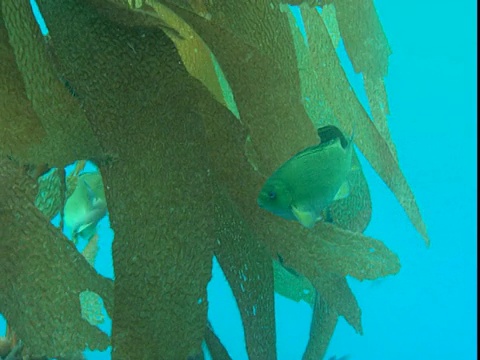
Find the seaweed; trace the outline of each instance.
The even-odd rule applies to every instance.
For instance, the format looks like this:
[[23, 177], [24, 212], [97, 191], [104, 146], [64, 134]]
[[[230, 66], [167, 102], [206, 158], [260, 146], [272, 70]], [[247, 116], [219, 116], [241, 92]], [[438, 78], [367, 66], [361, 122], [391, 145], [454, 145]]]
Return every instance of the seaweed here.
[[231, 360], [231, 358], [227, 351], [214, 332], [210, 324], [208, 324], [206, 333], [205, 337], [205, 341], [208, 348], [213, 359], [218, 360]]
[[32, 355], [65, 356], [83, 350], [87, 345], [91, 348], [105, 349], [109, 343], [107, 336], [81, 318], [79, 296], [82, 291], [89, 289], [94, 291], [104, 299], [107, 309], [112, 310], [113, 283], [97, 274], [94, 270], [59, 230], [49, 223], [48, 219], [34, 205], [36, 187], [34, 181], [26, 175], [23, 169], [10, 160], [2, 159], [0, 164], [2, 169], [0, 176], [2, 204], [0, 210], [0, 220], [2, 224], [0, 231], [0, 267], [3, 278], [0, 289], [0, 312], [5, 315], [10, 325], [29, 350]]
[[[53, 69], [53, 65], [49, 58], [45, 42], [36, 23], [29, 2], [2, 0], [2, 17], [10, 48], [5, 49], [2, 53], [13, 55], [15, 66], [11, 65], [12, 70], [17, 76], [13, 79], [9, 79], [17, 89], [6, 93], [7, 98], [13, 95], [15, 98], [4, 104], [5, 110], [2, 109], [2, 121], [7, 123], [7, 129], [13, 127], [12, 122], [16, 120], [8, 115], [15, 109], [9, 109], [19, 105], [18, 101], [24, 101], [28, 98], [28, 104], [17, 113], [28, 115], [27, 120], [19, 119], [21, 124], [33, 130], [25, 141], [40, 142], [27, 157], [25, 162], [40, 163], [47, 163], [52, 167], [65, 166], [75, 160], [99, 156], [100, 150], [82, 111], [78, 104], [59, 80]], [[70, 146], [71, 140], [75, 138], [76, 146]], [[5, 74], [8, 78], [12, 76]], [[13, 138], [17, 137], [15, 132]], [[17, 156], [19, 160], [23, 157]]]
[[335, 0], [333, 6], [335, 7], [339, 30], [344, 42], [345, 48], [356, 73], [362, 73], [365, 87], [373, 120], [382, 136], [388, 144], [392, 153], [396, 156], [396, 150], [390, 134], [387, 122], [389, 111], [387, 95], [383, 79], [388, 73], [388, 59], [392, 52], [375, 9], [373, 1], [369, 0], [361, 3], [349, 0]]
[[273, 269], [270, 255], [264, 245], [254, 236], [237, 211], [225, 192], [219, 191], [216, 203], [215, 219], [216, 239], [215, 254], [220, 265], [232, 290], [241, 314], [245, 332], [245, 340], [249, 357], [253, 359], [260, 359], [273, 358], [275, 351], [274, 283], [273, 276]]
[[392, 191], [404, 209], [413, 224], [428, 246], [429, 238], [413, 193], [410, 188], [400, 168], [396, 156], [388, 142], [388, 138], [383, 136], [369, 116], [352, 91], [343, 69], [340, 64], [326, 28], [320, 15], [314, 10], [302, 7], [302, 13], [307, 31], [313, 40], [309, 45], [311, 64], [309, 81], [313, 81], [321, 88], [319, 97], [331, 108], [340, 125], [351, 133], [355, 127], [355, 143], [382, 179]]
[[[73, 356], [86, 347], [104, 349], [111, 344], [113, 359], [162, 358], [201, 359], [204, 340], [215, 359], [231, 358], [207, 321], [207, 284], [211, 278], [212, 258], [215, 254], [233, 291], [242, 319], [250, 359], [276, 359], [274, 291], [313, 307], [313, 319], [305, 359], [323, 357], [340, 315], [361, 335], [361, 310], [346, 280], [347, 275], [365, 281], [398, 273], [400, 259], [380, 241], [362, 234], [371, 219], [372, 204], [361, 164], [355, 156], [349, 178], [351, 195], [332, 204], [324, 213], [326, 220], [309, 230], [260, 210], [256, 204], [256, 197], [267, 175], [301, 149], [318, 142], [316, 127], [332, 123], [348, 134], [354, 133], [355, 144], [390, 188], [428, 244], [428, 237], [412, 192], [401, 172], [386, 121], [388, 110], [384, 83], [390, 50], [371, 2], [358, 9], [368, 20], [355, 35], [347, 21], [358, 18], [352, 1], [322, 1], [322, 15], [313, 7], [321, 2], [307, 1], [300, 7], [308, 37], [303, 39], [285, 3], [301, 3], [297, 1], [200, 1], [42, 0], [39, 5], [51, 33], [44, 39], [36, 26], [28, 1], [1, 0], [0, 35], [1, 56], [0, 123], [5, 130], [0, 135], [0, 268], [4, 276], [0, 290], [0, 310], [23, 343], [27, 354], [43, 356]], [[113, 282], [98, 275], [92, 266], [97, 238], [93, 236], [83, 256], [49, 220], [62, 209], [66, 197], [74, 190], [76, 176], [65, 177], [63, 166], [80, 159], [95, 161], [103, 180], [111, 225], [114, 231], [113, 256], [116, 278]], [[352, 91], [335, 51], [341, 35], [356, 71], [363, 72], [372, 115], [371, 119]], [[113, 322], [111, 338], [93, 326], [99, 321], [100, 296]], [[39, 177], [50, 167], [58, 168]], [[35, 296], [44, 291], [45, 300]]]

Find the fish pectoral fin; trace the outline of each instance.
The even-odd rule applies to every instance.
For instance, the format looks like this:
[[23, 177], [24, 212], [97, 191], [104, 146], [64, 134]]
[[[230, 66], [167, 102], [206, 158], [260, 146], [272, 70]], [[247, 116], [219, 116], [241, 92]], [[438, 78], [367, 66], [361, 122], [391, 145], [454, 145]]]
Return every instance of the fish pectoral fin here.
[[76, 233], [79, 234], [81, 233], [86, 229], [92, 226], [93, 224], [93, 222], [88, 222], [90, 223], [86, 223], [81, 225], [77, 228]]
[[359, 162], [352, 162], [352, 164], [350, 170], [352, 172], [357, 171], [361, 171], [362, 169]]
[[310, 211], [301, 209], [295, 206], [292, 206], [291, 208], [294, 215], [300, 224], [307, 228], [313, 228], [317, 219], [317, 216]]
[[350, 187], [348, 181], [345, 181], [340, 187], [338, 191], [334, 198], [334, 201], [340, 200], [345, 198], [349, 195], [350, 191]]

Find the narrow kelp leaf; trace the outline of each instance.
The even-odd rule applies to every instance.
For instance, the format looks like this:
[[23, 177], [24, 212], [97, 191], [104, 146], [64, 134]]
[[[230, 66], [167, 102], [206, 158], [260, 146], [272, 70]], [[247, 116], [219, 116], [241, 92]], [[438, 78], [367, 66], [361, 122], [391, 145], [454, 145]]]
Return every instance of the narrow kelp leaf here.
[[310, 330], [310, 336], [305, 353], [302, 358], [304, 360], [313, 360], [322, 359], [324, 357], [338, 321], [338, 315], [336, 311], [332, 309], [321, 295], [317, 293], [316, 296], [311, 325]]
[[275, 291], [280, 294], [295, 301], [305, 300], [314, 310], [311, 326], [309, 342], [305, 353], [304, 358], [309, 359], [317, 359], [322, 357], [327, 347], [336, 325], [338, 316], [343, 316], [347, 321], [358, 333], [362, 334], [361, 315], [361, 311], [356, 300], [347, 283], [345, 278], [332, 273], [329, 273], [318, 269], [317, 276], [310, 281], [304, 276], [299, 274], [295, 275], [281, 266], [278, 262], [274, 262], [275, 280]]
[[38, 179], [38, 192], [35, 201], [35, 205], [50, 221], [59, 212], [63, 205], [61, 191], [62, 186], [61, 182], [62, 178], [60, 174], [60, 169], [55, 168], [39, 178]]
[[326, 94], [323, 93], [324, 89], [318, 86], [319, 81], [317, 72], [313, 71], [314, 69], [307, 40], [303, 35], [293, 14], [287, 6], [281, 10], [286, 14], [289, 24], [295, 48], [297, 61], [297, 65], [300, 81], [302, 102], [306, 112], [316, 128], [320, 128], [324, 124], [334, 124], [338, 123], [332, 108], [328, 105]]
[[351, 89], [344, 71], [339, 62], [327, 31], [320, 16], [317, 11], [302, 7], [302, 14], [310, 41], [309, 46], [311, 53], [312, 63], [319, 79], [318, 86], [324, 88], [323, 93], [342, 127], [350, 132], [355, 127], [355, 143], [376, 171], [392, 191], [406, 212], [412, 223], [428, 245], [429, 239], [414, 196], [400, 168], [396, 158], [387, 143], [371, 120]]
[[[35, 200], [35, 204], [40, 211], [49, 219], [52, 220], [56, 214], [61, 213], [64, 205], [64, 202], [74, 191], [78, 181], [78, 175], [85, 166], [86, 162], [82, 160], [76, 162], [75, 168], [65, 179], [65, 184], [62, 184], [63, 178], [62, 170], [57, 168], [52, 169], [38, 178], [38, 192]], [[62, 190], [65, 186], [65, 193], [62, 197]]]
[[[310, 280], [316, 291], [317, 299], [314, 308], [314, 312], [311, 327], [309, 342], [305, 353], [304, 358], [309, 359], [314, 359], [321, 358], [325, 352], [336, 325], [338, 316], [343, 316], [346, 320], [358, 333], [362, 334], [361, 315], [361, 311], [355, 298], [344, 276], [334, 273], [326, 271], [319, 266], [309, 266], [305, 273]], [[307, 260], [307, 264], [313, 264]]]
[[387, 96], [383, 78], [375, 75], [376, 74], [363, 73], [363, 80], [364, 86], [367, 96], [370, 110], [373, 121], [378, 130], [387, 143], [393, 155], [396, 159], [397, 155], [395, 144], [392, 139], [388, 125], [387, 115], [389, 114], [389, 109]]
[[304, 301], [313, 307], [315, 300], [315, 289], [307, 278], [302, 275], [297, 273], [291, 269], [287, 269], [281, 265], [279, 261], [273, 260], [273, 266], [274, 276], [275, 292], [296, 302]]
[[[43, 0], [39, 5], [49, 28], [56, 57], [66, 76], [81, 96], [86, 116], [101, 144], [112, 156], [112, 161], [98, 162], [105, 186], [111, 224], [115, 234], [113, 253], [115, 276], [115, 310], [112, 316], [112, 358], [117, 359], [155, 359], [164, 358], [181, 359], [200, 356], [207, 320], [206, 286], [211, 276], [214, 237], [211, 177], [208, 172], [208, 156], [205, 150], [203, 121], [194, 110], [197, 104], [207, 100], [216, 103], [205, 88], [186, 71], [174, 45], [161, 29], [139, 25], [131, 26], [115, 21], [116, 16], [105, 15], [105, 7], [100, 11], [90, 2]], [[134, 23], [136, 13], [126, 10]]]
[[315, 144], [318, 140], [316, 133], [302, 106], [300, 99], [300, 85], [296, 68], [295, 53], [286, 16], [278, 8], [265, 0], [253, 3], [237, 2], [216, 2], [207, 9], [212, 16], [210, 22], [167, 2], [169, 6], [187, 22], [202, 38], [216, 57], [232, 89], [242, 122], [249, 128], [252, 146], [258, 156], [257, 167], [262, 174], [269, 174], [294, 154], [309, 145]]
[[303, 359], [321, 359], [325, 354], [337, 323], [339, 316], [343, 316], [347, 321], [355, 330], [359, 334], [363, 333], [361, 322], [361, 311], [355, 298], [345, 278], [331, 273], [325, 272], [318, 268], [317, 275], [312, 281], [315, 285], [317, 293], [310, 330], [310, 338]]
[[39, 146], [46, 135], [46, 133], [33, 109], [32, 105], [26, 94], [25, 87], [22, 76], [17, 65], [13, 49], [10, 43], [2, 12], [0, 6], [0, 82], [2, 85], [0, 88], [0, 126], [2, 130], [0, 133], [0, 155], [11, 155], [25, 163], [42, 163], [47, 157], [39, 152]]
[[335, 0], [334, 4], [340, 32], [348, 55], [352, 63], [355, 72], [363, 74], [363, 80], [373, 120], [379, 131], [389, 145], [392, 154], [396, 156], [396, 149], [391, 137], [387, 122], [388, 108], [388, 100], [383, 81], [388, 71], [388, 59], [392, 52], [376, 11], [373, 1], [369, 0], [360, 2], [352, 0]]
[[[104, 316], [102, 310], [102, 304], [101, 297], [94, 292], [90, 291], [85, 291], [80, 294], [80, 302], [82, 314], [83, 318], [93, 325], [98, 325], [104, 323]], [[89, 239], [87, 244], [81, 253], [93, 269], [94, 268], [95, 262], [99, 249], [98, 243], [99, 239], [98, 234], [95, 234]]]
[[361, 311], [354, 296], [349, 287], [345, 279], [333, 274], [319, 272], [319, 275], [314, 282], [315, 282], [318, 290], [312, 320], [310, 331], [310, 338], [303, 359], [321, 359], [325, 354], [337, 323], [339, 316], [343, 316], [356, 331], [359, 335], [363, 333], [361, 322]]
[[54, 357], [71, 355], [86, 348], [104, 350], [109, 344], [108, 336], [81, 318], [79, 296], [81, 292], [88, 289], [94, 291], [103, 297], [106, 306], [111, 312], [113, 296], [113, 283], [97, 274], [94, 270], [57, 228], [50, 224], [48, 219], [35, 207], [34, 202], [36, 190], [34, 181], [28, 177], [23, 170], [10, 160], [3, 158], [0, 162], [0, 197], [2, 204], [0, 210], [0, 269], [2, 280], [0, 284], [0, 311], [32, 355]]
[[338, 22], [336, 16], [336, 10], [334, 4], [330, 3], [331, 4], [326, 4], [322, 6], [321, 16], [324, 21], [325, 25], [327, 29], [333, 44], [334, 48], [337, 48], [342, 38], [340, 32]]
[[316, 276], [311, 279], [312, 283], [317, 291], [328, 305], [330, 309], [334, 309], [338, 316], [343, 316], [348, 323], [354, 328], [357, 333], [362, 334], [363, 332], [361, 322], [361, 311], [355, 297], [350, 288], [344, 276], [324, 271], [319, 267], [316, 271]]
[[274, 282], [271, 258], [264, 245], [255, 238], [248, 228], [233, 204], [228, 198], [224, 191], [219, 191], [216, 197], [215, 218], [216, 237], [215, 254], [235, 297], [240, 313], [244, 327], [246, 347], [250, 359], [275, 359], [276, 349], [274, 299]]
[[205, 336], [205, 341], [211, 356], [213, 360], [232, 360], [228, 352], [223, 345], [220, 340], [215, 333], [210, 323], [208, 323]]
[[[14, 106], [17, 101], [25, 102], [26, 98], [31, 102], [22, 112], [31, 118], [28, 123], [37, 128], [41, 125], [47, 136], [37, 137], [38, 131], [33, 132], [33, 141], [41, 140], [41, 146], [35, 147], [38, 153], [32, 160], [38, 160], [34, 164], [47, 163], [51, 166], [63, 167], [77, 159], [100, 156], [101, 152], [96, 140], [77, 101], [71, 95], [65, 86], [54, 72], [46, 50], [45, 41], [34, 18], [29, 0], [2, 0], [1, 4], [3, 21], [8, 34], [9, 42], [13, 50], [17, 68], [13, 71], [20, 72], [24, 89], [18, 100], [15, 98], [11, 99], [13, 105], [7, 105], [7, 107]], [[40, 121], [40, 125], [32, 123], [32, 111]], [[21, 91], [21, 84], [11, 84]], [[10, 122], [16, 119], [7, 117], [4, 121]], [[18, 124], [26, 125], [26, 121], [22, 121]], [[12, 127], [15, 125], [8, 125], [7, 129]], [[18, 77], [14, 80], [19, 81]]]
[[336, 11], [336, 16], [340, 32], [348, 55], [353, 65], [354, 69], [357, 73], [367, 73], [385, 77], [388, 71], [388, 59], [392, 52], [385, 34], [376, 12], [374, 4], [372, 0], [365, 0], [361, 2], [353, 0], [333, 0]]
[[268, 214], [270, 226], [267, 231], [271, 240], [271, 246], [276, 248], [283, 258], [286, 266], [291, 267], [311, 279], [315, 274], [314, 269], [319, 266], [325, 271], [334, 273], [343, 276], [349, 275], [360, 280], [370, 280], [397, 273], [400, 268], [398, 257], [389, 250], [382, 242], [356, 232], [352, 232], [324, 222], [318, 222], [313, 230], [302, 229], [298, 224], [275, 218]]
[[[317, 85], [322, 80], [318, 78], [318, 73], [313, 71], [313, 67], [308, 44], [301, 34], [293, 14], [287, 8], [286, 10], [293, 37], [297, 55], [298, 68], [302, 87], [302, 95], [304, 107], [316, 128], [331, 124], [341, 128], [340, 124], [327, 100], [327, 96], [322, 92], [327, 90]], [[362, 232], [368, 224], [371, 218], [371, 202], [369, 188], [356, 154], [353, 155], [352, 162], [352, 170], [348, 176], [348, 181], [350, 188], [350, 195], [344, 199], [335, 202], [323, 212], [322, 217], [330, 222], [348, 230]]]

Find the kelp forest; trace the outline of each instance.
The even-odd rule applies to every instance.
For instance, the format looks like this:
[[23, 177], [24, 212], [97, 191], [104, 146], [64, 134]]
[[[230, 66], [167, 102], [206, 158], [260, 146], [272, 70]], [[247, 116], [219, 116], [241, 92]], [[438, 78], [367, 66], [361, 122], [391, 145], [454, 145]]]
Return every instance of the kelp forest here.
[[[38, 5], [49, 32], [41, 33], [29, 0], [0, 0], [0, 312], [8, 323], [8, 332], [0, 341], [0, 359], [82, 359], [84, 348], [102, 350], [112, 347], [112, 359], [202, 359], [205, 344], [214, 360], [231, 358], [207, 318], [207, 287], [212, 275], [212, 259], [215, 255], [231, 288], [242, 319], [249, 359], [276, 359], [274, 292], [309, 303], [314, 311], [304, 359], [323, 359], [340, 316], [362, 335], [361, 310], [345, 278], [373, 280], [400, 272], [400, 259], [379, 240], [363, 235], [371, 218], [372, 202], [358, 153], [362, 154], [395, 196], [428, 246], [429, 239], [413, 194], [401, 170], [387, 122], [389, 111], [385, 82], [391, 50], [372, 0], [287, 1], [283, 0], [39, 0]], [[353, 136], [355, 150], [349, 175], [350, 195], [331, 203], [311, 230], [258, 208], [257, 197], [264, 182], [278, 167], [302, 149], [318, 143], [317, 128], [330, 124]], [[94, 234], [81, 252], [61, 228], [69, 220], [65, 203], [83, 182], [81, 174], [87, 161], [99, 168], [97, 183], [108, 206], [108, 216], [114, 235], [112, 252], [115, 280], [100, 275], [93, 266], [100, 238]], [[369, 108], [364, 107], [352, 89], [336, 52], [343, 45], [355, 72], [361, 74]], [[111, 337], [98, 328], [99, 312], [102, 305], [112, 320]], [[297, 5], [304, 23], [301, 27], [290, 9]], [[64, 170], [69, 164], [76, 168], [69, 174]], [[59, 227], [50, 221], [59, 216]]]

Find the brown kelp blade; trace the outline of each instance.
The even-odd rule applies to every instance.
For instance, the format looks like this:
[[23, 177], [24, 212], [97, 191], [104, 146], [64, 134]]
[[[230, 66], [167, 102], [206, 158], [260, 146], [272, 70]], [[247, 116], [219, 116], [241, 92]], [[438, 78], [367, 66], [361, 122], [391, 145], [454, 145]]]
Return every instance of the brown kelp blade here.
[[363, 75], [364, 87], [367, 95], [372, 119], [374, 124], [388, 145], [390, 150], [395, 158], [397, 158], [397, 152], [396, 147], [392, 139], [388, 125], [388, 121], [387, 116], [389, 112], [388, 102], [386, 90], [383, 78], [365, 73]]
[[[111, 162], [101, 162], [99, 166], [105, 186], [111, 224], [115, 237], [113, 244], [113, 255], [115, 274], [115, 310], [112, 317], [112, 355], [114, 359], [130, 359], [183, 358], [201, 356], [201, 345], [204, 338], [207, 318], [206, 286], [211, 276], [214, 234], [211, 178], [208, 173], [204, 143], [204, 129], [202, 119], [195, 113], [195, 106], [203, 101], [213, 101], [203, 86], [186, 71], [174, 45], [162, 29], [142, 25], [135, 20], [136, 13], [114, 7], [108, 15], [103, 7], [99, 12], [94, 1], [49, 1], [45, 0], [40, 5], [49, 28], [57, 60], [80, 95], [87, 118], [103, 149], [107, 149], [115, 159]], [[124, 20], [116, 22], [116, 13], [128, 11], [135, 26], [129, 26]]]
[[226, 349], [223, 345], [220, 340], [215, 333], [210, 323], [207, 324], [205, 337], [205, 341], [211, 356], [213, 360], [232, 360]]
[[35, 189], [33, 180], [28, 178], [24, 172], [10, 160], [1, 158], [0, 189], [0, 197], [2, 204], [0, 210], [0, 269], [4, 279], [0, 285], [0, 310], [32, 355], [54, 357], [76, 353], [86, 348], [104, 350], [109, 344], [108, 336], [95, 327], [90, 325], [81, 317], [79, 296], [82, 291], [91, 290], [103, 297], [107, 310], [112, 311], [113, 285], [111, 281], [100, 277], [69, 241], [49, 221], [34, 205]]
[[384, 78], [387, 74], [388, 68], [388, 59], [392, 52], [389, 45], [376, 11], [373, 0], [366, 0], [359, 2], [352, 0], [334, 0], [333, 2], [336, 12], [336, 16], [340, 32], [348, 55], [356, 72], [375, 74]]
[[315, 300], [315, 289], [308, 279], [304, 276], [294, 271], [294, 270], [285, 268], [279, 261], [274, 260], [273, 263], [274, 276], [275, 292], [285, 297], [297, 302], [304, 301], [313, 307]]
[[[322, 92], [328, 90], [318, 86], [318, 82], [317, 75], [314, 71], [308, 47], [305, 40], [297, 27], [296, 21], [292, 13], [288, 10], [285, 10], [290, 24], [297, 55], [298, 68], [302, 87], [302, 96], [304, 107], [315, 127], [321, 128], [327, 125], [333, 125], [342, 128], [327, 100], [326, 95]], [[352, 170], [349, 174], [347, 180], [350, 188], [349, 195], [345, 198], [334, 202], [323, 212], [322, 217], [325, 220], [348, 230], [361, 232], [364, 231], [370, 220], [372, 203], [371, 205], [370, 193], [366, 179], [356, 154], [354, 154], [352, 161]], [[346, 133], [347, 137], [351, 135]]]
[[282, 295], [295, 301], [305, 300], [314, 310], [311, 326], [309, 343], [304, 358], [315, 359], [321, 358], [327, 347], [333, 332], [339, 316], [343, 316], [350, 325], [354, 328], [357, 333], [362, 333], [361, 316], [361, 311], [355, 298], [344, 277], [332, 273], [326, 272], [319, 268], [316, 275], [310, 280], [306, 277], [300, 274], [295, 275], [288, 271], [279, 264], [273, 267], [276, 271], [275, 276], [275, 291]]
[[247, 353], [251, 359], [275, 359], [276, 349], [274, 299], [274, 284], [272, 262], [269, 254], [262, 243], [255, 238], [242, 219], [235, 206], [228, 198], [226, 192], [222, 191], [216, 196], [215, 223], [217, 241], [215, 245], [215, 254], [235, 297], [241, 316], [244, 328]]
[[399, 166], [397, 159], [390, 149], [389, 145], [373, 123], [353, 92], [352, 92], [344, 71], [340, 64], [324, 23], [318, 11], [302, 7], [302, 14], [309, 39], [310, 58], [315, 70], [310, 79], [317, 79], [317, 86], [323, 88], [322, 96], [332, 109], [342, 128], [351, 131], [355, 127], [355, 143], [365, 156], [375, 170], [393, 192], [417, 230], [422, 236], [425, 242], [429, 244], [427, 232], [413, 194]]
[[360, 233], [352, 232], [324, 222], [318, 222], [312, 231], [303, 228], [297, 223], [288, 221], [266, 214], [262, 221], [271, 225], [266, 229], [261, 231], [268, 240], [270, 249], [281, 255], [286, 266], [294, 269], [311, 279], [317, 266], [327, 271], [343, 276], [349, 275], [360, 280], [369, 280], [397, 273], [400, 268], [399, 258], [387, 248], [382, 242], [366, 236]]
[[64, 169], [52, 169], [51, 171], [38, 179], [38, 192], [35, 200], [35, 204], [40, 211], [50, 220], [60, 211], [63, 206], [61, 190], [62, 188], [60, 172]]
[[[72, 97], [58, 75], [54, 72], [50, 57], [46, 50], [45, 41], [34, 18], [29, 0], [14, 1], [10, 0], [2, 0], [1, 5], [2, 24], [0, 24], [0, 31], [3, 42], [7, 33], [9, 44], [2, 43], [4, 50], [1, 56], [7, 56], [10, 63], [12, 59], [8, 54], [13, 52], [16, 64], [6, 64], [1, 66], [9, 66], [13, 74], [9, 75], [3, 72], [1, 76], [6, 77], [8, 82], [17, 91], [9, 91], [6, 95], [11, 101], [0, 106], [5, 109], [0, 116], [0, 121], [7, 124], [6, 143], [0, 146], [8, 146], [5, 150], [25, 162], [30, 162], [36, 165], [46, 163], [52, 166], [63, 167], [77, 159], [97, 157], [101, 152], [97, 142], [87, 121], [78, 101]], [[13, 123], [18, 116], [14, 109], [21, 109], [21, 113], [26, 115], [28, 120], [18, 119], [21, 121]], [[24, 135], [33, 141], [33, 148], [26, 148]], [[26, 134], [16, 134], [17, 123], [21, 132], [28, 129], [33, 131]], [[20, 108], [19, 105], [27, 105]]]
[[272, 10], [270, 1], [259, 1], [254, 3], [236, 2], [215, 2], [208, 10], [212, 15], [212, 19], [208, 21], [167, 2], [166, 3], [190, 25], [202, 38], [215, 56], [233, 92], [241, 120], [249, 128], [252, 147], [257, 155], [257, 168], [264, 174], [269, 174], [294, 154], [307, 146], [315, 144], [318, 140], [315, 130], [299, 100], [300, 88], [295, 59], [295, 53], [287, 19], [276, 5]]
[[[80, 294], [80, 300], [82, 313], [82, 317], [86, 320], [93, 325], [98, 325], [104, 323], [104, 316], [102, 310], [102, 302], [100, 297], [95, 293], [91, 291], [85, 291]], [[94, 234], [88, 241], [86, 246], [81, 253], [90, 265], [94, 267], [96, 258], [99, 250], [99, 234]]]
[[367, 95], [373, 121], [382, 136], [388, 144], [392, 153], [396, 158], [396, 149], [391, 137], [387, 121], [387, 116], [389, 112], [388, 100], [383, 79], [388, 73], [388, 59], [392, 52], [376, 11], [372, 0], [368, 0], [360, 2], [349, 0], [335, 0], [333, 5], [336, 11], [336, 17], [345, 48], [353, 66], [355, 72], [363, 74], [364, 87]]
[[338, 321], [338, 315], [335, 309], [331, 308], [324, 298], [317, 292], [316, 296], [311, 325], [310, 330], [310, 336], [305, 353], [302, 358], [304, 360], [314, 360], [321, 359], [324, 357]]
[[361, 311], [355, 297], [350, 288], [344, 276], [324, 271], [319, 266], [314, 277], [310, 279], [312, 283], [324, 301], [328, 304], [329, 308], [334, 310], [339, 316], [343, 316], [348, 323], [354, 328], [357, 333], [362, 334], [363, 332], [361, 322]]
[[[217, 72], [215, 61], [213, 55], [208, 47], [197, 33], [179, 16], [175, 14], [175, 12], [165, 5], [155, 0], [149, 0], [144, 2], [141, 6], [135, 9], [135, 11], [143, 11], [147, 10], [150, 15], [155, 17], [174, 30], [178, 35], [173, 34], [167, 31], [166, 33], [174, 43], [188, 72], [193, 76], [202, 82], [218, 102], [227, 107], [229, 106], [224, 96]], [[203, 12], [199, 8], [198, 11]]]
[[4, 156], [7, 155], [13, 156], [25, 163], [33, 163], [38, 164], [45, 160], [45, 157], [40, 154], [38, 150], [40, 144], [46, 135], [45, 129], [42, 126], [40, 120], [34, 110], [31, 103], [27, 97], [23, 80], [22, 75], [17, 66], [13, 49], [11, 46], [3, 15], [0, 8], [0, 81], [3, 85], [0, 89], [0, 126], [2, 130], [0, 133], [0, 155]]

